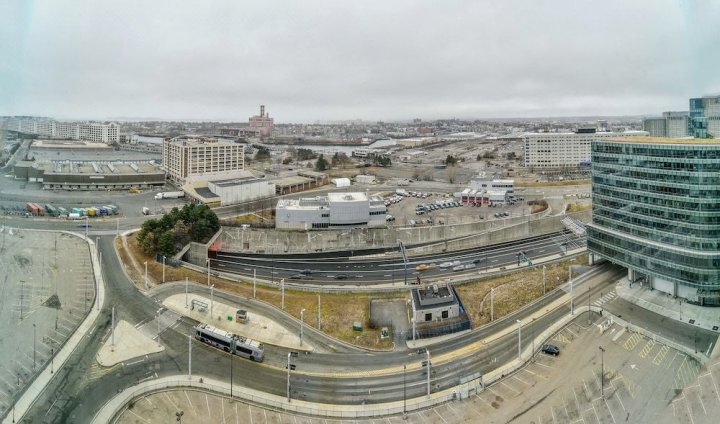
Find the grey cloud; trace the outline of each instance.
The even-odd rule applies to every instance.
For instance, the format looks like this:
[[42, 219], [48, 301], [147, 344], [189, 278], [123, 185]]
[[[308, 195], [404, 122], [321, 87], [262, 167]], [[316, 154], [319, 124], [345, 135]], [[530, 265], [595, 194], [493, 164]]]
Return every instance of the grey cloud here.
[[247, 2], [225, 1], [195, 3], [162, 1], [33, 2], [31, 6], [17, 0], [0, 5], [3, 16], [14, 16], [0, 32], [0, 104], [0, 114], [32, 114], [74, 118], [100, 118], [118, 116], [244, 120], [263, 102], [280, 123], [349, 118], [383, 119], [463, 117], [467, 118], [601, 114], [608, 115], [658, 113], [668, 109], [685, 109], [688, 97], [720, 91], [720, 55], [715, 54], [720, 33], [720, 1], [691, 2], [667, 0], [621, 1], [486, 1]]

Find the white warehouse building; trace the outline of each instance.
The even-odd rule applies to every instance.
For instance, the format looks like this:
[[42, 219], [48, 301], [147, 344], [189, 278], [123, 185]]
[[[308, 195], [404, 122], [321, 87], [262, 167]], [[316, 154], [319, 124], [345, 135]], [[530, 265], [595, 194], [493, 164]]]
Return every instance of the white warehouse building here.
[[311, 198], [291, 199], [279, 199], [276, 209], [275, 224], [277, 229], [299, 230], [320, 229], [336, 229], [362, 227], [382, 227], [386, 225], [386, 218], [387, 210], [383, 200], [379, 195], [368, 196], [363, 193], [328, 193], [327, 197], [319, 196]]

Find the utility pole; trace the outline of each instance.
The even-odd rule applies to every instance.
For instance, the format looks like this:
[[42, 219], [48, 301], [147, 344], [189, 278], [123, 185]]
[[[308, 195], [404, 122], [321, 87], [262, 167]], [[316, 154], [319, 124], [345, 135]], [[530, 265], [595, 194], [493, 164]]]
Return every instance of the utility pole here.
[[233, 398], [233, 354], [232, 351], [229, 355], [230, 363], [230, 393], [231, 401]]
[[206, 259], [207, 269], [207, 285], [210, 286], [210, 259], [208, 258]]
[[166, 280], [165, 277], [165, 273], [166, 257], [164, 254], [162, 257], [163, 260], [162, 265], [162, 281], [164, 284]]
[[542, 282], [543, 286], [543, 295], [547, 294], [546, 293], [546, 267], [544, 264], [543, 266]]
[[407, 418], [407, 411], [406, 402], [407, 396], [406, 375], [406, 364], [403, 364], [403, 419], [406, 420]]
[[188, 308], [188, 287], [189, 283], [188, 278], [186, 275], [185, 293], [185, 307]]
[[253, 299], [257, 298], [256, 297], [256, 270], [257, 269], [253, 268]]
[[318, 298], [317, 317], [317, 329], [320, 330], [321, 330], [321, 305], [320, 294], [318, 294]]
[[192, 378], [192, 336], [188, 334], [188, 379], [191, 380]]
[[148, 290], [148, 270], [147, 261], [144, 262], [145, 268], [144, 280], [145, 290]]

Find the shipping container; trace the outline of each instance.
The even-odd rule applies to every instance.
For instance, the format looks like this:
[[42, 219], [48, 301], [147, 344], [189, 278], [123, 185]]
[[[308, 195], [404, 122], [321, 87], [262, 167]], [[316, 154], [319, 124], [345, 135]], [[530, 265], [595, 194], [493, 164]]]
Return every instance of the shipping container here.
[[93, 208], [87, 208], [85, 209], [87, 216], [92, 217], [93, 217], [96, 215], [97, 211]]
[[26, 204], [26, 210], [31, 214], [37, 216], [38, 214], [38, 210], [37, 206], [33, 203], [30, 203], [30, 202]]
[[99, 209], [98, 207], [99, 215], [100, 216], [108, 216], [108, 209], [104, 207], [100, 207]]
[[58, 207], [58, 213], [63, 216], [68, 214], [68, 210], [62, 207]]
[[78, 220], [82, 218], [82, 216], [78, 213], [71, 213], [68, 215], [68, 219], [73, 220]]
[[46, 204], [45, 207], [46, 214], [51, 216], [55, 217], [59, 215], [59, 212], [57, 208], [50, 204]]

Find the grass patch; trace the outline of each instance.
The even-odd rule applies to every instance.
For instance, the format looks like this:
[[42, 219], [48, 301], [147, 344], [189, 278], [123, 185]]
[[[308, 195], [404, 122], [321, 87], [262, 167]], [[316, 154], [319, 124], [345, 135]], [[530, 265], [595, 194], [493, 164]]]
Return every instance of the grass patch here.
[[[475, 328], [490, 322], [490, 301], [489, 297], [490, 289], [495, 287], [494, 302], [494, 318], [497, 319], [521, 308], [543, 295], [542, 282], [542, 266], [536, 266], [528, 270], [491, 279], [460, 285], [455, 287], [464, 303]], [[546, 265], [546, 293], [567, 282], [569, 265], [587, 265], [587, 258], [583, 256], [561, 262]]]
[[572, 204], [568, 204], [566, 208], [566, 212], [569, 213], [580, 212], [590, 210], [592, 209], [592, 204], [590, 203], [576, 203]]
[[[542, 295], [542, 265], [520, 272], [456, 286], [475, 328], [490, 322], [489, 291], [495, 286], [494, 314], [496, 319], [508, 314], [528, 304]], [[330, 336], [358, 346], [376, 349], [392, 349], [392, 338], [380, 339], [380, 329], [370, 327], [369, 305], [371, 300], [402, 297], [397, 293], [377, 293], [331, 294], [320, 294], [321, 330]], [[144, 262], [148, 263], [149, 286], [161, 284], [162, 274], [162, 264], [155, 261], [155, 257], [142, 253], [134, 236], [125, 238], [130, 252], [126, 251], [121, 240], [117, 238], [115, 244], [129, 274], [139, 288], [143, 286]], [[285, 293], [285, 311], [299, 319], [301, 309], [305, 309], [305, 324], [317, 328], [318, 294], [288, 289]], [[546, 265], [546, 292], [550, 291], [568, 281], [568, 265], [587, 265], [587, 258], [583, 256], [561, 262]], [[217, 289], [252, 298], [252, 282], [237, 282], [210, 275], [210, 281]], [[191, 280], [203, 284], [207, 283], [207, 274], [181, 267], [177, 269], [166, 265], [166, 281], [184, 281], [186, 277]], [[277, 307], [282, 307], [280, 289], [257, 285], [257, 299], [267, 302]], [[363, 323], [363, 332], [353, 331], [352, 324], [356, 321]], [[483, 299], [487, 296], [486, 300], [483, 307]]]
[[[380, 329], [371, 329], [369, 321], [369, 305], [371, 299], [390, 297], [397, 297], [397, 294], [321, 294], [320, 302], [321, 330], [331, 336], [358, 346], [376, 349], [392, 349], [392, 339], [380, 339]], [[135, 236], [129, 236], [126, 240], [130, 252], [126, 251], [121, 240], [117, 238], [115, 244], [131, 278], [138, 287], [144, 287], [144, 261], [148, 262], [148, 279], [151, 287], [162, 283], [162, 264], [156, 261], [154, 256], [144, 254], [138, 245]], [[285, 293], [285, 311], [299, 319], [301, 309], [305, 309], [305, 324], [317, 328], [318, 294], [288, 289]], [[214, 284], [216, 289], [252, 298], [252, 282], [239, 282], [228, 280], [211, 275], [209, 284]], [[181, 267], [177, 268], [166, 266], [166, 281], [184, 281], [186, 277], [190, 280], [203, 284], [207, 284], [207, 274]], [[279, 289], [258, 285], [256, 295], [258, 300], [262, 300], [280, 308], [282, 303], [282, 297]], [[363, 332], [352, 331], [352, 324], [356, 321], [363, 323]], [[130, 255], [132, 255], [139, 269], [134, 268]]]

